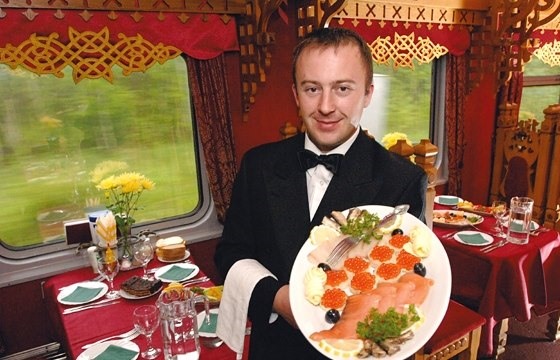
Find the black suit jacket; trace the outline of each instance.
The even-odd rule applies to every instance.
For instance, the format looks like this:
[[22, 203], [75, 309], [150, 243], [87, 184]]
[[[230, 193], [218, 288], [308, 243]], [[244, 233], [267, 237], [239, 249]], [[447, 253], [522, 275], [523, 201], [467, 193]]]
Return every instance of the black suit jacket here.
[[267, 278], [260, 281], [253, 292], [248, 313], [253, 323], [250, 351], [251, 359], [303, 359], [322, 358], [297, 329], [293, 329], [281, 318], [273, 324], [268, 324], [268, 318], [270, 314], [275, 293], [281, 286], [288, 283], [293, 262], [313, 226], [320, 224], [323, 217], [334, 210], [342, 210], [363, 205], [382, 205], [393, 206], [403, 203], [410, 204], [410, 213], [424, 221], [424, 202], [427, 183], [425, 172], [409, 161], [384, 149], [381, 145], [361, 131], [343, 159], [338, 173], [334, 175], [311, 223], [310, 220], [305, 172], [299, 165], [297, 153], [304, 149], [304, 135], [300, 134], [279, 142], [262, 145], [247, 152], [243, 159], [234, 185], [231, 202], [226, 218], [222, 238], [217, 247], [215, 257], [216, 265], [224, 277], [231, 266], [240, 259], [256, 259], [279, 279]]

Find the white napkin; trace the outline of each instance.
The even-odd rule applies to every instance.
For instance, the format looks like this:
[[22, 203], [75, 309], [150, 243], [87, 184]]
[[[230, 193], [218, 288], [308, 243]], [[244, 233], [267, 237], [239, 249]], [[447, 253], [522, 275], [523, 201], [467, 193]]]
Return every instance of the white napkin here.
[[222, 296], [220, 304], [216, 333], [231, 349], [237, 353], [237, 359], [241, 359], [243, 353], [245, 333], [247, 322], [248, 307], [253, 290], [257, 283], [263, 278], [270, 276], [277, 279], [271, 272], [254, 259], [244, 259], [236, 262], [230, 269], [226, 277]]

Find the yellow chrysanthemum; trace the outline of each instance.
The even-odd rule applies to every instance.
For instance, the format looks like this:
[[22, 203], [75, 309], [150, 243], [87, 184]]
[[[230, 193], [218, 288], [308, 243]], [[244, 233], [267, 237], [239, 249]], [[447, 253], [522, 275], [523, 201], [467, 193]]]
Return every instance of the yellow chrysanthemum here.
[[39, 122], [44, 125], [48, 128], [59, 128], [63, 126], [63, 121], [58, 119], [47, 116], [44, 116], [39, 119]]
[[128, 168], [127, 163], [120, 161], [107, 160], [97, 164], [93, 171], [90, 172], [91, 182], [96, 183], [100, 182], [104, 178], [109, 175], [114, 174], [120, 171], [122, 171]]
[[411, 147], [412, 145], [411, 141], [408, 138], [406, 134], [398, 132], [393, 132], [387, 134], [383, 137], [381, 142], [386, 149], [390, 149], [393, 146], [397, 144], [398, 140], [405, 140]]

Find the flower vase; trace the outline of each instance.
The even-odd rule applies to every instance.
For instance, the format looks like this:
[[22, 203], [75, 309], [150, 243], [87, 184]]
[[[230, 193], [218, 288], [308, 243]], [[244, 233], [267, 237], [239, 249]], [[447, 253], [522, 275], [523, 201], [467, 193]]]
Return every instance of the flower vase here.
[[132, 235], [130, 226], [125, 226], [123, 229], [119, 228], [120, 237], [118, 238], [119, 256], [121, 267], [124, 270], [128, 269], [133, 267], [133, 261], [134, 257], [133, 250], [133, 245], [138, 239], [137, 237]]

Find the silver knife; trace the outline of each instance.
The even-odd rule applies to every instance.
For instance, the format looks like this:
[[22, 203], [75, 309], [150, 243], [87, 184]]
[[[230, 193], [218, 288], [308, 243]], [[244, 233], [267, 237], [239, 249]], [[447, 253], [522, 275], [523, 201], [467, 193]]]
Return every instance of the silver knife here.
[[73, 308], [65, 309], [62, 314], [69, 314], [86, 310], [102, 307], [119, 303], [121, 301], [118, 299], [111, 299], [111, 301], [109, 302], [99, 303], [81, 307], [77, 308]]

